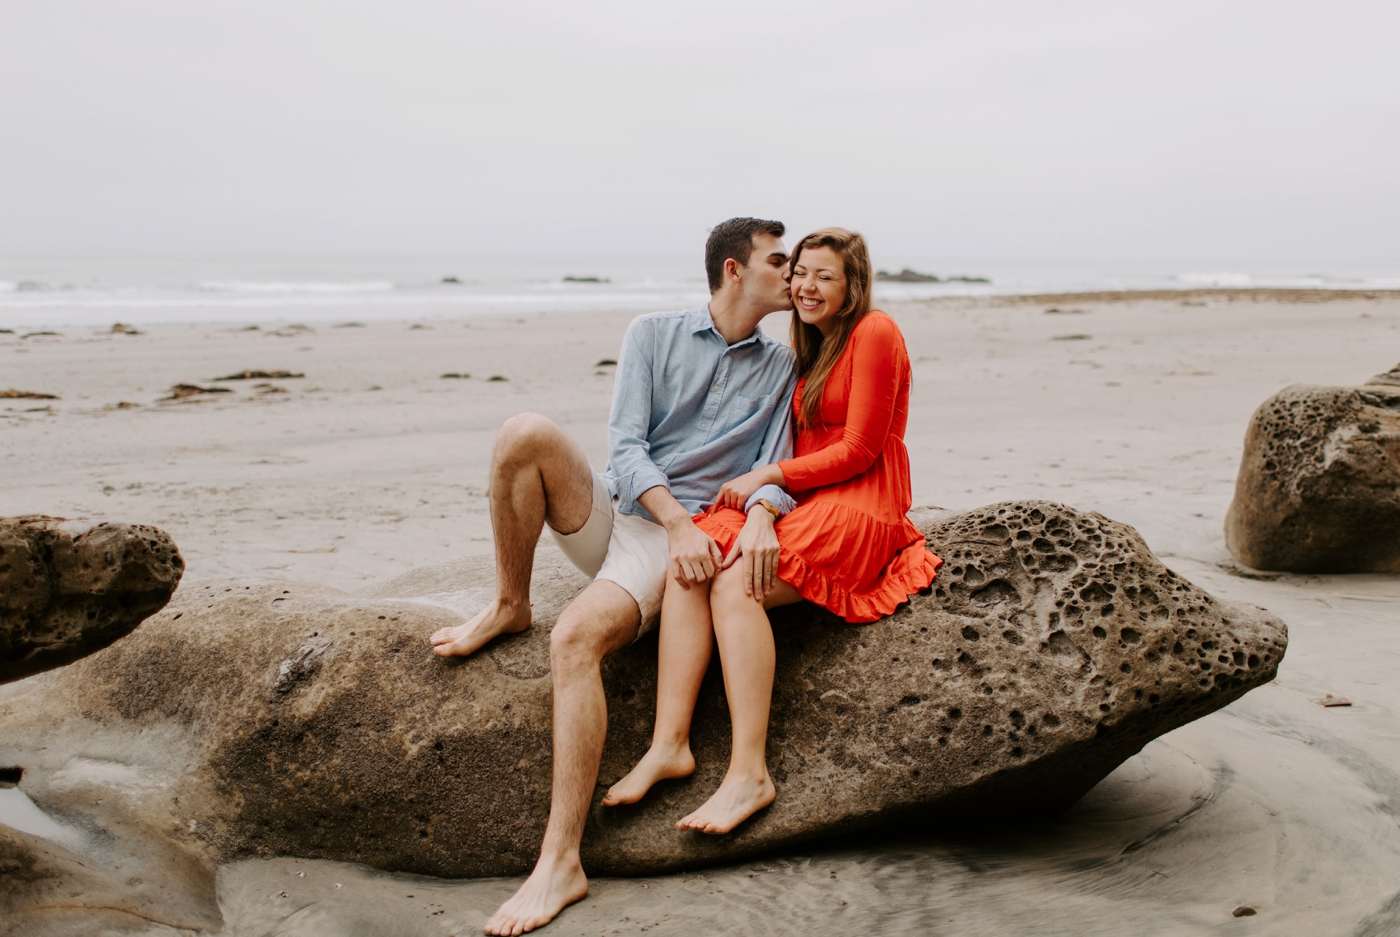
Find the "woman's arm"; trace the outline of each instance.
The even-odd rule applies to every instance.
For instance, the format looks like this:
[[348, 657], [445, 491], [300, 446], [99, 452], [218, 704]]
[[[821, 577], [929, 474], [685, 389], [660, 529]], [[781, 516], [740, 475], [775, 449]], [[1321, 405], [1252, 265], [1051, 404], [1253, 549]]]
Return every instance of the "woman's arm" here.
[[803, 491], [844, 482], [867, 470], [883, 450], [889, 433], [902, 378], [901, 361], [907, 357], [899, 329], [891, 319], [875, 316], [866, 330], [859, 326], [851, 338], [852, 376], [845, 428], [841, 439], [814, 453], [777, 464], [791, 491]]

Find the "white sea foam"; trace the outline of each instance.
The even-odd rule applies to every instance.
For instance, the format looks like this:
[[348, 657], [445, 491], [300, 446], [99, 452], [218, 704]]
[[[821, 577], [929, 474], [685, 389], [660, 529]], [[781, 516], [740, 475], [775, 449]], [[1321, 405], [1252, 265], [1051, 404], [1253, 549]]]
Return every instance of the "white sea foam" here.
[[394, 282], [383, 280], [348, 282], [315, 282], [295, 281], [277, 282], [230, 280], [226, 281], [202, 281], [197, 284], [198, 289], [218, 292], [268, 294], [350, 294], [392, 291], [396, 288]]
[[1176, 275], [1177, 280], [1194, 287], [1247, 287], [1256, 285], [1253, 277], [1247, 273], [1225, 271], [1225, 272], [1185, 273]]

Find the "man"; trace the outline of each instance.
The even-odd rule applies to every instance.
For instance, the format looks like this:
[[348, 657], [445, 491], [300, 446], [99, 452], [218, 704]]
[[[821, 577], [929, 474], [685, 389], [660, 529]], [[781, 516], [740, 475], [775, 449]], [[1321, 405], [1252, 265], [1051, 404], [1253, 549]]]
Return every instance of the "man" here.
[[722, 557], [715, 542], [695, 526], [690, 517], [712, 502], [722, 483], [751, 469], [791, 457], [792, 351], [757, 329], [764, 315], [790, 308], [782, 223], [737, 217], [714, 228], [705, 247], [711, 301], [697, 310], [641, 316], [626, 330], [609, 423], [609, 466], [596, 477], [581, 450], [560, 426], [537, 414], [520, 414], [504, 423], [493, 452], [489, 495], [497, 561], [497, 594], [490, 606], [466, 624], [438, 631], [431, 639], [439, 655], [470, 654], [500, 634], [521, 632], [530, 625], [529, 583], [535, 546], [545, 522], [570, 561], [595, 579], [562, 611], [551, 633], [551, 676], [553, 684], [553, 799], [539, 859], [530, 877], [485, 925], [486, 934], [517, 935], [544, 925], [588, 891], [578, 852], [599, 769], [607, 722], [600, 661], [656, 626], [666, 578], [674, 578], [683, 586], [706, 581], [726, 563], [740, 562], [758, 595], [770, 588], [778, 554], [774, 518], [793, 508], [792, 499], [778, 487], [763, 487], [748, 501], [748, 520], [731, 557]]

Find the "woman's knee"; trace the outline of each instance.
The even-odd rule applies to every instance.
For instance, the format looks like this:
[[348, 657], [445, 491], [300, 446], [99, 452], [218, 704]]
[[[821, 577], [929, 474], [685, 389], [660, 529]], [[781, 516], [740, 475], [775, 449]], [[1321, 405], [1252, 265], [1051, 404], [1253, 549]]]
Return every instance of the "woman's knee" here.
[[718, 572], [711, 587], [710, 596], [712, 609], [732, 608], [741, 603], [758, 604], [752, 595], [745, 592], [745, 576], [739, 564]]

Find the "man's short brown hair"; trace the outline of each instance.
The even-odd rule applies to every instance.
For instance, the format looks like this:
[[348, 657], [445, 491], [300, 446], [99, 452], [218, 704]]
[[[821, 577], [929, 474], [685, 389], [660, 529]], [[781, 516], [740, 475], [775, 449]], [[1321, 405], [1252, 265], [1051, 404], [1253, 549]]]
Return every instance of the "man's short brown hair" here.
[[710, 292], [714, 295], [722, 286], [725, 261], [732, 258], [741, 266], [747, 266], [753, 250], [753, 235], [758, 234], [768, 234], [779, 239], [785, 234], [785, 226], [782, 222], [746, 217], [736, 217], [722, 222], [710, 231], [705, 250], [705, 264]]

